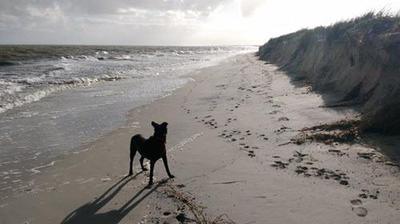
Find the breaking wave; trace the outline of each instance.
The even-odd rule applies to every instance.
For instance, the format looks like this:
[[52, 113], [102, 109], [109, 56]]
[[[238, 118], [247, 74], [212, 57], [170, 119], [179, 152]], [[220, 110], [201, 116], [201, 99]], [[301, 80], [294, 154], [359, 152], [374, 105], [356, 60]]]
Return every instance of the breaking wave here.
[[[64, 90], [79, 87], [85, 87], [90, 86], [96, 83], [103, 82], [107, 82], [120, 80], [124, 78], [120, 76], [115, 76], [105, 75], [105, 76], [94, 78], [79, 77], [69, 80], [44, 80], [32, 78], [18, 80], [15, 82], [5, 82], [0, 79], [0, 98], [1, 102], [0, 107], [0, 113], [4, 112], [13, 108], [21, 106], [25, 104], [34, 102], [39, 100], [53, 93]], [[43, 88], [39, 88], [40, 85]]]
[[209, 63], [220, 57], [225, 57], [236, 54], [241, 51], [255, 50], [254, 48], [244, 47], [142, 47], [116, 46], [0, 46], [0, 113], [25, 104], [37, 101], [53, 93], [66, 89], [82, 86], [89, 86], [100, 82], [117, 81], [124, 78], [133, 79], [149, 77], [163, 78], [163, 76], [176, 75], [181, 68], [189, 66], [196, 66], [202, 63]]

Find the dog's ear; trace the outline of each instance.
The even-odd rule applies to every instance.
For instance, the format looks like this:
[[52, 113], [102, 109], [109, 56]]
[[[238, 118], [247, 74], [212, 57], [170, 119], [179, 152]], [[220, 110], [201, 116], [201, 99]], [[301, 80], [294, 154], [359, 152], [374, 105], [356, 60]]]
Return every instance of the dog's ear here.
[[167, 127], [168, 123], [166, 122], [164, 122], [160, 125]]
[[152, 121], [151, 124], [154, 128], [158, 127], [159, 126], [156, 122]]

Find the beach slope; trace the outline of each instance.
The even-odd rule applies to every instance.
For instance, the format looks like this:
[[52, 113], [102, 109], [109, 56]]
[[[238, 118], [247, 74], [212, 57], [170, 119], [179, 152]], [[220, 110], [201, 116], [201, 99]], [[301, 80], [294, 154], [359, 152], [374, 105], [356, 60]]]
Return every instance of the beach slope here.
[[[194, 80], [172, 94], [149, 105], [131, 111], [124, 126], [83, 147], [81, 152], [61, 158], [52, 166], [36, 175], [29, 190], [18, 192], [2, 200], [0, 206], [1, 223], [150, 223], [211, 222], [217, 219], [239, 223], [397, 223], [400, 218], [400, 180], [397, 167], [374, 148], [353, 142], [315, 141], [297, 142], [292, 140], [305, 133], [303, 128], [356, 117], [357, 113], [351, 110], [335, 110], [323, 107], [324, 102], [320, 95], [310, 91], [310, 87], [299, 81], [294, 81], [272, 64], [266, 64], [253, 54], [245, 54], [228, 59], [216, 66], [202, 69], [190, 74]], [[167, 146], [170, 170], [177, 178], [168, 179], [161, 160], [156, 165], [154, 186], [147, 188], [148, 172], [140, 172], [138, 158], [134, 162], [134, 176], [125, 178], [129, 167], [129, 144], [131, 136], [138, 133], [148, 136], [152, 134], [151, 121], [168, 122]]]

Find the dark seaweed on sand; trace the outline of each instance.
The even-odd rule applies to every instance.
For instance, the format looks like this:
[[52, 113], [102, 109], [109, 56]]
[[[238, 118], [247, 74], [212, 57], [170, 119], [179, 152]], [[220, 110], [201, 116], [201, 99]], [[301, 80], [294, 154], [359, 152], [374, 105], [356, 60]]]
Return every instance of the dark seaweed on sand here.
[[309, 127], [301, 129], [301, 133], [295, 137], [291, 139], [291, 143], [298, 144], [298, 145], [303, 144], [307, 142], [311, 142], [315, 141], [317, 142], [321, 142], [325, 144], [342, 143], [353, 143], [361, 138], [360, 133], [359, 124], [360, 126], [360, 120], [348, 120], [344, 119], [346, 120], [341, 120], [336, 122], [318, 125], [317, 126]]

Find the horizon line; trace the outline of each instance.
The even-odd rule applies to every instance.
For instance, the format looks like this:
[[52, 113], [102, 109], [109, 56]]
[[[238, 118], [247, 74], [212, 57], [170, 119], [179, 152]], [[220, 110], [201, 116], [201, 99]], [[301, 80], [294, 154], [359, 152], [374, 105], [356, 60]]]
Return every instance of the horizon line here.
[[48, 44], [28, 43], [0, 43], [0, 46], [111, 46], [132, 47], [222, 47], [243, 46], [260, 46], [263, 44], [233, 44], [227, 45], [229, 44], [225, 44], [217, 45], [219, 44], [201, 45], [168, 45], [170, 44], [162, 45], [158, 45], [138, 44], [74, 44], [70, 43], [64, 44], [54, 44], [50, 43]]

